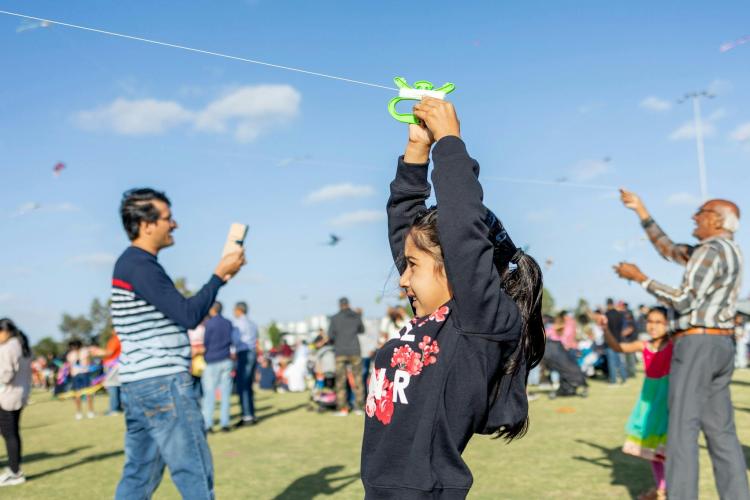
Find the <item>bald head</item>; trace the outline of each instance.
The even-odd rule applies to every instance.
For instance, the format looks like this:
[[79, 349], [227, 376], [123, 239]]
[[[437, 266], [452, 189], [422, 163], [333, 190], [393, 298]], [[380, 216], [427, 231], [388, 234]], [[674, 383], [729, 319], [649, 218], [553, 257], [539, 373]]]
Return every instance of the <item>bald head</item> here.
[[693, 235], [702, 241], [711, 238], [719, 236], [727, 236], [731, 237], [739, 228], [739, 218], [740, 212], [738, 206], [734, 203], [730, 201], [721, 199], [713, 199], [704, 203], [693, 217], [696, 225]]
[[722, 227], [723, 229], [732, 233], [736, 232], [739, 227], [740, 211], [738, 206], [734, 203], [730, 201], [721, 199], [714, 199], [708, 201], [703, 205], [703, 209], [715, 211], [723, 220]]

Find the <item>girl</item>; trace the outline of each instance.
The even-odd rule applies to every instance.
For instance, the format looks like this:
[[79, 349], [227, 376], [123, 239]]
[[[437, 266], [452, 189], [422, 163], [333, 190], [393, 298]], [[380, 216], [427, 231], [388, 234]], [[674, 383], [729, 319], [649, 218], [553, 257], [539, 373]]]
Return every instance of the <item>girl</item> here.
[[606, 326], [606, 319], [600, 320], [604, 328], [605, 339], [610, 348], [619, 353], [629, 353], [642, 352], [646, 376], [639, 399], [636, 403], [626, 426], [627, 437], [623, 449], [625, 453], [650, 460], [656, 484], [654, 488], [639, 496], [639, 500], [666, 499], [666, 487], [664, 467], [667, 436], [669, 375], [673, 346], [668, 334], [668, 320], [666, 308], [658, 307], [651, 309], [647, 317], [646, 328], [651, 341], [618, 342]]
[[90, 370], [91, 356], [89, 348], [84, 346], [80, 340], [75, 339], [68, 342], [68, 352], [66, 355], [66, 360], [69, 366], [72, 379], [72, 389], [74, 392], [74, 401], [76, 409], [76, 419], [80, 421], [83, 417], [81, 400], [83, 396], [86, 398], [88, 409], [87, 417], [92, 420], [95, 416], [94, 409], [94, 395], [92, 391], [87, 392], [91, 385]]
[[[541, 271], [534, 260], [515, 247], [501, 223], [483, 204], [477, 163], [469, 157], [459, 132], [459, 124], [452, 104], [426, 97], [413, 109], [423, 126], [410, 125], [406, 153], [399, 161], [387, 208], [391, 251], [401, 276], [400, 281], [415, 311], [415, 317], [401, 330], [399, 338], [390, 340], [378, 352], [369, 385], [361, 467], [367, 499], [465, 499], [472, 484], [472, 476], [461, 456], [473, 433], [490, 434], [510, 440], [523, 435], [528, 425], [528, 405], [525, 387], [529, 370], [540, 361], [545, 346], [541, 310]], [[436, 191], [437, 208], [427, 209], [424, 202], [430, 195], [427, 173], [430, 149], [434, 142], [432, 181]]]
[[20, 484], [26, 481], [25, 477], [20, 468], [21, 460], [21, 440], [19, 430], [19, 424], [21, 411], [28, 401], [31, 384], [31, 353], [26, 336], [20, 331], [10, 319], [4, 318], [0, 320], [0, 431], [5, 441], [9, 463], [9, 467], [0, 474], [0, 487]]

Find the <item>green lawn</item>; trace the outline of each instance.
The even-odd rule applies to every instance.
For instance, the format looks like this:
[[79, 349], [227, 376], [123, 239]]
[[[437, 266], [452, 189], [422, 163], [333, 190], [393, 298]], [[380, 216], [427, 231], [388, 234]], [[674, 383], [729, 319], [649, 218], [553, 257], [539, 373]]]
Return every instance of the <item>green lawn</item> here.
[[[620, 453], [624, 425], [639, 388], [639, 381], [614, 390], [594, 381], [589, 399], [540, 399], [532, 403], [531, 429], [527, 437], [511, 445], [476, 436], [464, 455], [476, 479], [469, 498], [484, 499], [570, 499], [627, 498], [651, 486], [651, 472], [647, 462]], [[338, 418], [307, 412], [307, 394], [273, 394], [260, 392], [257, 399], [258, 413], [262, 421], [257, 426], [208, 437], [215, 462], [217, 496], [224, 499], [321, 498], [358, 499], [363, 495], [359, 477], [359, 452], [363, 417]], [[22, 417], [25, 473], [30, 480], [25, 485], [0, 489], [0, 498], [39, 498], [99, 499], [112, 497], [123, 462], [122, 441], [124, 427], [122, 417], [98, 417], [93, 420], [75, 421], [73, 402], [52, 400], [44, 393], [36, 393]], [[742, 441], [750, 444], [750, 370], [736, 374], [733, 390], [737, 422]], [[701, 458], [701, 498], [716, 498], [710, 464], [704, 448]], [[167, 475], [155, 497], [159, 499], [180, 498]], [[106, 396], [96, 400], [97, 410], [105, 410]], [[2, 446], [0, 464], [4, 465], [6, 457]], [[746, 455], [750, 455], [750, 447], [745, 446]]]

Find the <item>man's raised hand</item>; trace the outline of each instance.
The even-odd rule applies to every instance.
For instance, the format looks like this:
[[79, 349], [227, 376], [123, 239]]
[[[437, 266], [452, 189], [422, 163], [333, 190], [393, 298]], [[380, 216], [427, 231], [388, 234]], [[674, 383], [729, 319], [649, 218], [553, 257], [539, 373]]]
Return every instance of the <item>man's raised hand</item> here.
[[239, 271], [246, 261], [244, 251], [227, 254], [221, 259], [214, 273], [226, 282], [239, 272]]
[[624, 206], [636, 212], [641, 219], [644, 220], [649, 217], [648, 211], [646, 209], [640, 197], [636, 193], [620, 188], [620, 198]]

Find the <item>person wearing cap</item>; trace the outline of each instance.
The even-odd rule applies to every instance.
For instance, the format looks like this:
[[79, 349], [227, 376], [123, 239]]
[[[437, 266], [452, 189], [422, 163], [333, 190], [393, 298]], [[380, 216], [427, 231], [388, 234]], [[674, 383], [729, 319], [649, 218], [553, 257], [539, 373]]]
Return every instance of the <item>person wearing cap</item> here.
[[[345, 416], [349, 414], [349, 407], [347, 401], [347, 380], [349, 378], [355, 398], [353, 410], [359, 414], [364, 400], [364, 394], [363, 387], [359, 379], [362, 372], [362, 364], [361, 353], [358, 335], [364, 333], [364, 325], [360, 314], [351, 309], [347, 298], [343, 297], [339, 300], [339, 312], [330, 318], [328, 337], [333, 344], [336, 360], [336, 372], [337, 416]], [[346, 376], [349, 369], [355, 375], [350, 378]]]
[[720, 497], [724, 499], [750, 499], [743, 449], [737, 437], [729, 387], [734, 367], [733, 328], [742, 273], [742, 254], [733, 237], [739, 226], [740, 209], [730, 201], [716, 199], [705, 202], [693, 216], [695, 227], [693, 234], [699, 241], [698, 245], [674, 244], [656, 223], [636, 194], [621, 189], [621, 199], [625, 206], [635, 211], [652, 243], [664, 258], [687, 268], [680, 286], [672, 287], [652, 279], [632, 263], [621, 263], [614, 267], [619, 277], [640, 283], [655, 298], [675, 311], [675, 344], [670, 383], [667, 458], [667, 480], [668, 498], [683, 499], [698, 499], [698, 433], [702, 430], [705, 436], [714, 471], [716, 486]]

